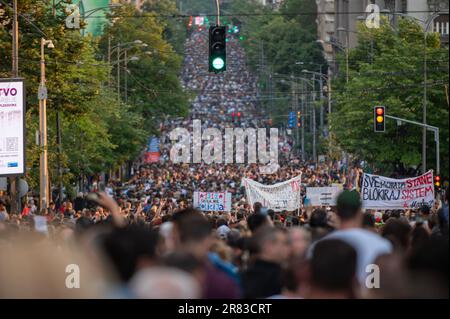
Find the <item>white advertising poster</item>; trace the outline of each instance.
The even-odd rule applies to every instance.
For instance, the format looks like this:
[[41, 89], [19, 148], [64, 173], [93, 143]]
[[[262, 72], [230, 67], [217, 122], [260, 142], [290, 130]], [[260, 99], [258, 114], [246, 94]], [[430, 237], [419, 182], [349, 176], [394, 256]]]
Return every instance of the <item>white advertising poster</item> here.
[[342, 190], [337, 186], [332, 186], [330, 187], [306, 187], [306, 196], [309, 200], [312, 206], [335, 206], [337, 197]]
[[432, 206], [434, 202], [434, 195], [433, 172], [429, 171], [421, 176], [403, 179], [396, 179], [375, 175], [365, 173], [362, 180], [361, 195], [364, 208], [371, 209], [397, 209], [418, 208], [424, 205]]
[[24, 174], [25, 165], [24, 130], [24, 112], [25, 114], [24, 85], [23, 80], [17, 79], [0, 79], [0, 176]]
[[197, 208], [203, 211], [223, 211], [227, 212], [231, 210], [231, 193], [225, 192], [194, 192], [193, 204], [195, 208]]
[[262, 206], [275, 211], [294, 211], [301, 207], [301, 195], [300, 191], [301, 181], [301, 175], [298, 176], [287, 181], [278, 183], [273, 185], [265, 185], [250, 179], [245, 178], [242, 180], [246, 190], [247, 202], [253, 207], [253, 203], [260, 202]]

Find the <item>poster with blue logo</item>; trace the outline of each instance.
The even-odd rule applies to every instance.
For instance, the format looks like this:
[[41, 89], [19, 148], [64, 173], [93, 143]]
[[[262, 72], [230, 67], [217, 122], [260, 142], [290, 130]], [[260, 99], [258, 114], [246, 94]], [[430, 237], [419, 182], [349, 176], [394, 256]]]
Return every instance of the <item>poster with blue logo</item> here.
[[25, 98], [24, 83], [22, 79], [0, 79], [0, 176], [17, 175], [25, 174], [25, 152], [24, 141], [25, 129], [24, 125], [25, 103]]

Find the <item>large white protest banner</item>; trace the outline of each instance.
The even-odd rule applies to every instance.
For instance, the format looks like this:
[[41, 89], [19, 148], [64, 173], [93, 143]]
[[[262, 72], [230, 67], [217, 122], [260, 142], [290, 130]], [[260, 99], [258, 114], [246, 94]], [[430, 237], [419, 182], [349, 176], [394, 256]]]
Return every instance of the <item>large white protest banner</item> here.
[[330, 187], [306, 187], [306, 196], [310, 201], [311, 206], [336, 206], [336, 199], [338, 195], [341, 190], [338, 186], [332, 186]]
[[375, 175], [365, 173], [362, 180], [361, 195], [363, 203], [363, 208], [374, 209], [397, 209], [418, 208], [424, 205], [432, 206], [434, 202], [434, 196], [433, 173], [431, 170], [426, 173], [417, 177], [402, 179], [396, 179]]
[[263, 205], [262, 206], [275, 211], [284, 211], [282, 210], [292, 211], [301, 207], [301, 196], [300, 192], [301, 180], [301, 175], [296, 177], [287, 181], [271, 185], [265, 185], [250, 179], [244, 178], [243, 181], [246, 191], [247, 200], [252, 207], [254, 203], [259, 202]]
[[231, 193], [225, 192], [194, 192], [193, 204], [195, 208], [197, 208], [203, 211], [231, 211]]
[[19, 175], [25, 173], [25, 148], [24, 144], [25, 128], [25, 89], [23, 79], [0, 79], [0, 176]]

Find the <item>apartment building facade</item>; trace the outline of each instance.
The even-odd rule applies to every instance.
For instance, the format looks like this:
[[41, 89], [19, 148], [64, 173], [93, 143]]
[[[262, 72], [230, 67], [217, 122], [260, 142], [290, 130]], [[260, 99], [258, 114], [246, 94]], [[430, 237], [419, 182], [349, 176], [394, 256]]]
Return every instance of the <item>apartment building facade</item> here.
[[357, 42], [357, 36], [356, 29], [358, 21], [364, 21], [367, 16], [366, 9], [369, 4], [375, 4], [379, 6], [381, 14], [387, 15], [394, 27], [399, 16], [391, 13], [401, 13], [419, 21], [423, 27], [428, 20], [430, 24], [428, 31], [437, 32], [441, 34], [441, 41], [443, 45], [448, 46], [449, 30], [450, 32], [448, 15], [449, 5], [448, 0], [316, 0], [318, 14], [316, 21], [318, 28], [318, 38], [323, 45], [325, 58], [330, 61], [334, 59], [339, 46], [352, 48], [356, 46]]

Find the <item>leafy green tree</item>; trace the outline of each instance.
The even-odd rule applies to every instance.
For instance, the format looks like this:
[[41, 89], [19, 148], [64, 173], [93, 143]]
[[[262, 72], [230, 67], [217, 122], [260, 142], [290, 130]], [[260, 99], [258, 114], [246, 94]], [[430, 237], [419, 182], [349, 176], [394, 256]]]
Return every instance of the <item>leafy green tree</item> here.
[[184, 53], [184, 44], [186, 39], [187, 31], [186, 27], [188, 19], [178, 17], [180, 12], [176, 5], [176, 0], [147, 0], [142, 7], [143, 11], [155, 15], [158, 24], [163, 25], [163, 38], [170, 43], [170, 44], [178, 54], [183, 55]]
[[[242, 44], [245, 48], [247, 63], [258, 76], [259, 93], [265, 98], [260, 103], [266, 117], [272, 119], [274, 125], [287, 125], [287, 115], [293, 108], [291, 75], [309, 77], [305, 75], [301, 75], [301, 71], [306, 68], [312, 71], [320, 72], [319, 64], [323, 64], [322, 71], [326, 72], [327, 65], [322, 53], [322, 46], [316, 42], [317, 32], [315, 20], [316, 16], [310, 14], [316, 11], [316, 5], [314, 0], [286, 0], [282, 5], [278, 13], [254, 0], [232, 1], [230, 10], [241, 24], [241, 34], [243, 38]], [[312, 144], [307, 142], [312, 140], [310, 115], [309, 114], [305, 133], [306, 151], [311, 154]], [[307, 92], [303, 92], [300, 96], [306, 97]], [[303, 61], [304, 65], [295, 64]], [[316, 116], [317, 122], [320, 116]]]
[[[424, 35], [421, 26], [407, 19], [400, 19], [398, 34], [385, 20], [379, 29], [367, 29], [362, 23], [358, 29], [360, 34], [357, 47], [350, 51], [350, 80], [348, 84], [341, 78], [334, 87], [335, 103], [331, 120], [331, 129], [338, 144], [346, 151], [368, 161], [375, 168], [387, 174], [397, 167], [421, 167], [422, 128], [409, 124], [397, 125], [396, 121], [386, 119], [386, 133], [373, 133], [373, 106], [378, 105], [385, 105], [387, 114], [415, 121], [422, 123], [424, 66]], [[448, 82], [448, 51], [440, 46], [438, 34], [429, 34], [426, 48], [428, 57], [428, 78], [427, 123], [440, 128], [441, 148], [441, 158], [448, 158], [448, 106], [445, 94], [445, 86]], [[429, 133], [427, 147], [427, 159], [428, 167], [435, 167], [435, 143]], [[448, 161], [441, 162], [443, 172], [448, 172]]]
[[[139, 61], [128, 61], [126, 69], [124, 63], [120, 63], [121, 82], [119, 85], [124, 92], [124, 79], [126, 76], [129, 95], [127, 99], [129, 104], [133, 106], [131, 110], [144, 118], [144, 127], [150, 132], [154, 131], [156, 120], [167, 115], [187, 115], [188, 103], [188, 95], [183, 91], [178, 77], [181, 67], [182, 57], [176, 53], [169, 42], [164, 39], [165, 24], [160, 22], [160, 17], [156, 16], [154, 12], [138, 12], [131, 6], [123, 6], [111, 15], [111, 24], [105, 28], [105, 32], [100, 41], [100, 47], [105, 58], [108, 54], [108, 44], [110, 39], [113, 50], [119, 44], [131, 43], [137, 40], [144, 42], [145, 47], [121, 45], [121, 52], [126, 49], [129, 58], [134, 55], [138, 57]], [[112, 69], [115, 75], [118, 66], [116, 62]], [[117, 59], [117, 50], [114, 51], [113, 61]], [[124, 60], [124, 55], [121, 55], [120, 60]]]
[[317, 26], [316, 22], [317, 14], [317, 6], [315, 0], [284, 0], [279, 11], [291, 19], [295, 19], [304, 30], [307, 30], [313, 33], [317, 33]]
[[[81, 36], [79, 30], [66, 29], [65, 23], [64, 6], [72, 2], [67, 0], [57, 2], [55, 17], [52, 13], [49, 1], [25, 0], [19, 2], [20, 21], [19, 73], [25, 80], [27, 92], [26, 137], [27, 179], [32, 188], [39, 185], [39, 160], [40, 150], [35, 141], [35, 133], [39, 128], [37, 91], [40, 79], [40, 37], [53, 41], [54, 49], [45, 48], [46, 70], [46, 85], [48, 89], [47, 112], [48, 134], [48, 154], [50, 181], [54, 184], [58, 183], [57, 160], [60, 157], [64, 173], [63, 179], [67, 186], [75, 181], [78, 176], [96, 175], [120, 164], [135, 158], [144, 145], [147, 136], [143, 116], [131, 106], [117, 101], [116, 94], [106, 86], [110, 67], [104, 61], [95, 38]], [[5, 58], [0, 59], [0, 77], [9, 77], [11, 66], [11, 10], [6, 9], [2, 15], [2, 26], [0, 30], [0, 55]], [[62, 154], [58, 154], [56, 144], [56, 111], [59, 111], [61, 119]], [[177, 59], [171, 53], [153, 61], [153, 66], [159, 63], [171, 63]], [[179, 87], [172, 83], [179, 93]], [[173, 71], [176, 67], [168, 69]]]

